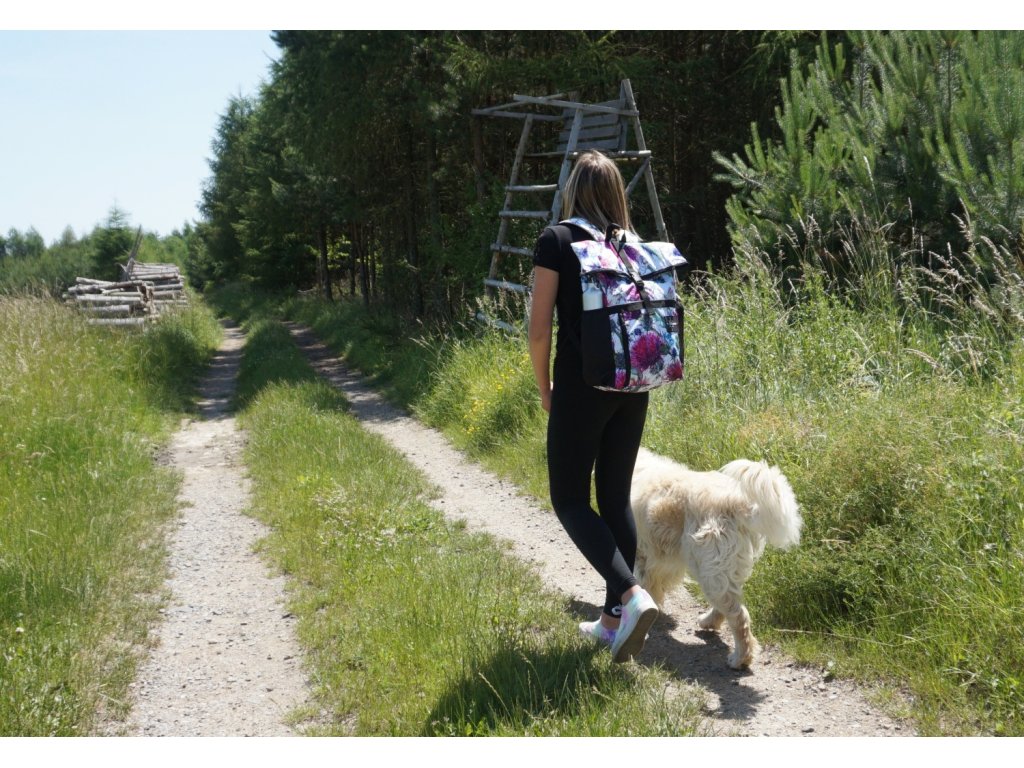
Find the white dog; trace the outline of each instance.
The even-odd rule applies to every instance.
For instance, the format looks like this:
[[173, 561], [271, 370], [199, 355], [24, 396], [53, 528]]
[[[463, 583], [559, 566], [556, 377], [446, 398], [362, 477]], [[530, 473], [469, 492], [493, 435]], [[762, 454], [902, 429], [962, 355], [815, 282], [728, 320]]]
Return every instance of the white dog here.
[[750, 665], [758, 647], [742, 597], [743, 587], [766, 543], [784, 549], [798, 544], [802, 521], [792, 489], [780, 470], [763, 462], [733, 461], [719, 471], [697, 472], [641, 448], [633, 475], [631, 498], [638, 534], [636, 577], [658, 604], [688, 575], [697, 581], [712, 608], [698, 619], [700, 628], [717, 630], [726, 619], [734, 635], [735, 646], [727, 661], [731, 668], [740, 669]]

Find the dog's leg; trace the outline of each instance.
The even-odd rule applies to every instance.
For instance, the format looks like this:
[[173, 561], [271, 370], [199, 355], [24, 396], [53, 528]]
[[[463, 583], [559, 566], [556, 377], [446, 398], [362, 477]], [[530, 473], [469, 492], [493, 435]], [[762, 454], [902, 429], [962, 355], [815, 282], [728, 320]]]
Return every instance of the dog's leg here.
[[708, 590], [707, 586], [702, 585], [705, 595], [713, 607], [703, 618], [715, 618], [717, 613], [719, 624], [722, 618], [728, 621], [734, 640], [734, 649], [728, 658], [728, 666], [734, 669], [741, 669], [750, 665], [758, 648], [758, 644], [751, 631], [749, 614], [742, 601], [742, 592], [732, 589], [717, 593]]
[[710, 610], [700, 616], [698, 620], [698, 625], [701, 629], [718, 631], [725, 617], [717, 608], [713, 607]]
[[[745, 606], [740, 603], [738, 612], [727, 617], [734, 636], [735, 648], [728, 658], [728, 665], [734, 669], [741, 669], [750, 666], [759, 646], [751, 631], [749, 614]], [[737, 597], [737, 603], [742, 598]]]

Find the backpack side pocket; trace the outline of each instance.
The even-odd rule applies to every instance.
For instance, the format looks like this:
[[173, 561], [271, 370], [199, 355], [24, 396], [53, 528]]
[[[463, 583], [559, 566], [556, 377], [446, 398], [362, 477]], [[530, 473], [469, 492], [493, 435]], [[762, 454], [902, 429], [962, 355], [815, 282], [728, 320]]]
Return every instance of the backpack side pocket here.
[[612, 327], [613, 319], [607, 307], [583, 311], [581, 321], [581, 354], [583, 365], [583, 379], [588, 385], [598, 387], [614, 387], [616, 383], [616, 358], [613, 340], [614, 336]]

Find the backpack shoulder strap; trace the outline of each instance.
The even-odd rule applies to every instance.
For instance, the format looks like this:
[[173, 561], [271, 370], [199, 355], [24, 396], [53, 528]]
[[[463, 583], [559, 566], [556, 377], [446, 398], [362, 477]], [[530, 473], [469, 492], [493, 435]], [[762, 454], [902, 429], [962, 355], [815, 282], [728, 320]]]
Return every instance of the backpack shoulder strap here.
[[582, 229], [592, 236], [593, 239], [599, 242], [603, 242], [605, 238], [601, 230], [584, 218], [580, 217], [574, 217], [560, 221], [559, 224], [568, 225], [574, 225]]
[[[588, 220], [582, 217], [577, 216], [558, 222], [561, 224], [570, 224], [578, 226], [588, 232], [594, 240], [602, 243], [606, 241], [606, 234]], [[627, 242], [642, 242], [641, 238], [629, 230], [625, 230]]]

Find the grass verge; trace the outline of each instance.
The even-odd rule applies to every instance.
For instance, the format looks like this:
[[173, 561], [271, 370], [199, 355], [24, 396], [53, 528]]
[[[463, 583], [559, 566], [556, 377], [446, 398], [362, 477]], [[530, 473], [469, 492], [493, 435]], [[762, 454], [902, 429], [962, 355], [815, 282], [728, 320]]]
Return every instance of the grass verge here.
[[545, 591], [537, 576], [490, 539], [449, 523], [427, 503], [435, 491], [389, 444], [364, 431], [348, 411], [345, 400], [301, 363], [286, 330], [264, 318], [251, 319], [239, 390], [246, 409], [241, 417], [249, 436], [247, 460], [254, 482], [254, 510], [274, 530], [263, 546], [292, 579], [291, 601], [325, 721], [318, 732], [329, 735], [572, 735], [689, 735], [697, 732], [701, 719], [696, 700], [666, 700], [664, 679], [657, 670], [611, 665], [608, 656], [580, 638], [562, 598]]
[[79, 315], [49, 299], [0, 296], [0, 736], [88, 735], [104, 716], [124, 714], [127, 686], [133, 677], [138, 648], [158, 607], [150, 596], [158, 592], [163, 575], [162, 525], [176, 512], [177, 478], [156, 464], [155, 453], [188, 407], [194, 379], [216, 344], [220, 329], [211, 313], [200, 305], [134, 334], [88, 327]]

